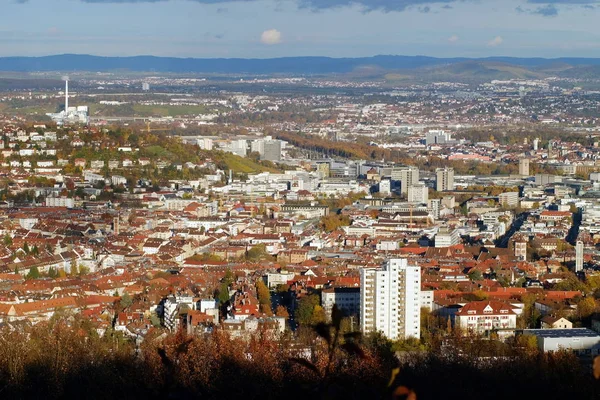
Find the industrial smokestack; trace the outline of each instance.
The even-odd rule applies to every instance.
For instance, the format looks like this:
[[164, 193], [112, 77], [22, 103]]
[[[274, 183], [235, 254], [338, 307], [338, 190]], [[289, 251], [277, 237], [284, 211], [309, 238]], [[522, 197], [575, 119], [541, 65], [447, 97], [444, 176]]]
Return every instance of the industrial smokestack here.
[[65, 114], [67, 114], [69, 105], [68, 104], [69, 97], [68, 90], [68, 86], [69, 78], [68, 76], [64, 76], [63, 78], [65, 81]]

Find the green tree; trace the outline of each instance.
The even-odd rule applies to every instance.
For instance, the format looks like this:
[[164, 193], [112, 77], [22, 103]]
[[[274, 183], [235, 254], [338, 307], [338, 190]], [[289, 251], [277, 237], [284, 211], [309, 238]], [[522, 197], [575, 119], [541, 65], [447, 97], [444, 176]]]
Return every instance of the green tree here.
[[581, 282], [575, 274], [568, 272], [566, 278], [559, 282], [554, 285], [554, 290], [567, 291], [580, 291], [585, 293], [590, 290], [585, 283]]
[[128, 308], [129, 307], [133, 304], [133, 300], [129, 294], [128, 293], [124, 293], [119, 302], [120, 306], [123, 310]]
[[298, 301], [298, 305], [295, 311], [295, 316], [296, 322], [302, 325], [310, 325], [314, 323], [315, 317], [315, 311], [320, 311], [317, 307], [321, 308], [320, 305], [320, 296], [316, 294], [312, 294], [304, 296]]
[[25, 253], [28, 254], [30, 253], [30, 249], [27, 242], [25, 242], [22, 248]]
[[253, 247], [247, 252], [246, 259], [250, 261], [259, 261], [265, 258], [268, 254], [266, 251], [266, 245], [262, 244], [260, 244]]
[[220, 286], [218, 292], [218, 299], [221, 304], [226, 302], [230, 300], [229, 289], [229, 285], [227, 285], [224, 281]]
[[152, 312], [150, 316], [150, 320], [153, 326], [156, 327], [160, 327], [161, 325], [161, 321], [156, 312]]
[[479, 281], [483, 279], [483, 274], [478, 270], [473, 270], [469, 272], [469, 278], [473, 281]]
[[8, 234], [6, 234], [3, 239], [3, 242], [5, 246], [9, 246], [13, 244], [13, 242], [12, 237]]
[[40, 277], [40, 273], [38, 268], [36, 267], [38, 266], [34, 266], [32, 267], [31, 267], [27, 275], [26, 276], [27, 279], [37, 279]]

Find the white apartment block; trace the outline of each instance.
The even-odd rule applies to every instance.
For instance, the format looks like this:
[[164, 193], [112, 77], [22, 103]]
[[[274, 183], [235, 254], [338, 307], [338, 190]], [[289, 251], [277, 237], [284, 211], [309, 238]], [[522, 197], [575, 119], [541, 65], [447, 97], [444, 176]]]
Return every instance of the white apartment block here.
[[361, 329], [364, 333], [379, 331], [390, 339], [394, 340], [412, 337], [420, 338], [420, 299], [421, 275], [419, 266], [409, 266], [406, 259], [390, 259], [379, 269], [361, 269], [361, 282], [360, 303]]
[[417, 183], [419, 184], [408, 186], [408, 201], [415, 203], [428, 203], [428, 187], [421, 183]]
[[436, 171], [436, 191], [442, 191], [453, 190], [454, 186], [454, 172], [453, 168], [437, 168]]

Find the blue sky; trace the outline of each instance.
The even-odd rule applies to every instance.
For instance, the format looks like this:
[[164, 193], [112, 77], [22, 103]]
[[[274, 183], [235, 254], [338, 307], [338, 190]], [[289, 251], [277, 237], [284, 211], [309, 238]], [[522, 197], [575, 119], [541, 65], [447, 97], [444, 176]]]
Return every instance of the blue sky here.
[[382, 54], [483, 57], [487, 56], [600, 57], [600, 0], [444, 0], [433, 2], [426, 0], [244, 0], [236, 1], [214, 0], [2, 0], [0, 23], [0, 56], [26, 55], [31, 56], [70, 53], [115, 56], [148, 55], [186, 57], [237, 57], [260, 58], [307, 55], [320, 55], [336, 57], [355, 57]]

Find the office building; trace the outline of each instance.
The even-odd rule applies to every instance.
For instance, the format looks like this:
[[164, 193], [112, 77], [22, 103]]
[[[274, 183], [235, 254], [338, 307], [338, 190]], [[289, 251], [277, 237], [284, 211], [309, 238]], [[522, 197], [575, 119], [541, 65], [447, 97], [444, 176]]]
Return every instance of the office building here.
[[261, 155], [261, 160], [276, 161], [280, 161], [281, 159], [282, 145], [281, 141], [277, 140], [265, 140], [263, 147], [264, 149]]
[[519, 200], [519, 192], [507, 192], [499, 194], [498, 198], [499, 200], [499, 204], [505, 207], [514, 207], [518, 206]]
[[224, 149], [226, 151], [230, 152], [239, 156], [244, 157], [247, 155], [248, 145], [247, 141], [242, 139], [238, 140], [232, 140], [229, 145], [229, 146]]
[[426, 133], [426, 145], [443, 144], [449, 143], [451, 140], [451, 134], [442, 130], [432, 130]]
[[439, 232], [435, 235], [435, 247], [438, 248], [448, 247], [456, 245], [460, 243], [460, 235], [458, 229], [440, 228]]
[[449, 168], [440, 168], [436, 169], [436, 191], [442, 191], [453, 190], [454, 186], [454, 172], [453, 168]]
[[543, 185], [543, 186], [562, 182], [562, 178], [563, 177], [554, 175], [548, 174], [536, 174], [535, 177], [535, 184], [538, 185]]
[[421, 275], [419, 266], [409, 266], [406, 259], [390, 259], [379, 269], [361, 269], [361, 286], [360, 301], [361, 329], [364, 333], [373, 332], [380, 332], [391, 340], [404, 339], [411, 337], [420, 338], [420, 299]]
[[400, 193], [406, 195], [408, 192], [408, 187], [415, 185], [419, 182], [419, 169], [416, 167], [409, 166], [407, 167], [393, 168], [391, 172], [391, 177], [392, 181], [396, 181], [400, 183]]

